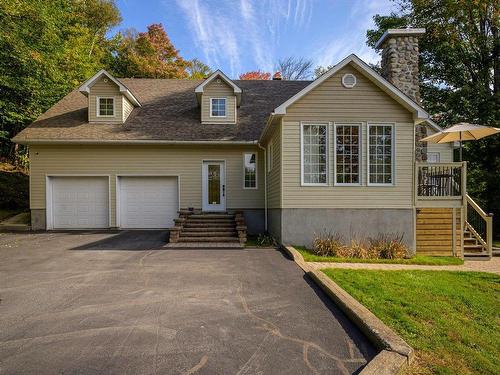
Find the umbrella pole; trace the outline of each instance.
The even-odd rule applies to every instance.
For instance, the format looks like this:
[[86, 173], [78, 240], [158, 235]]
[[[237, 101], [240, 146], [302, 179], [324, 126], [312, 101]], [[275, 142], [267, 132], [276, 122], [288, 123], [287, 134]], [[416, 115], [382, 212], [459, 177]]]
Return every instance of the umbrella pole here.
[[462, 158], [462, 134], [460, 131], [460, 149], [459, 153], [460, 161], [461, 163], [463, 159]]

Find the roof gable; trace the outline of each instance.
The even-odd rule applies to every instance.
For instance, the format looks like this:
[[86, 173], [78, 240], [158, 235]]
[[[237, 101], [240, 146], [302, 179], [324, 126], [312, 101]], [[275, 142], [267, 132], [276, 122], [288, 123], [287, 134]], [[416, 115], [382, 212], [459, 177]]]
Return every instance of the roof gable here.
[[225, 83], [231, 87], [234, 93], [237, 98], [237, 105], [240, 105], [241, 99], [241, 95], [242, 91], [240, 87], [238, 86], [230, 79], [220, 70], [217, 70], [211, 75], [202, 83], [195, 88], [195, 92], [199, 103], [201, 102], [201, 96], [203, 93], [205, 88], [209, 83], [218, 78], [223, 80]]
[[85, 95], [89, 94], [91, 88], [96, 81], [104, 75], [112, 82], [116, 84], [120, 92], [125, 95], [134, 106], [140, 107], [141, 105], [137, 99], [130, 91], [126, 86], [116, 79], [109, 73], [106, 70], [102, 69], [93, 76], [86, 81], [80, 86], [79, 91]]
[[357, 70], [404, 107], [413, 112], [417, 118], [426, 119], [429, 117], [428, 113], [421, 107], [393, 85], [386, 80], [355, 55], [351, 54], [307, 86], [275, 109], [273, 114], [280, 115], [285, 115], [288, 107], [307, 94], [312, 90], [320, 85], [348, 64], [352, 64]]

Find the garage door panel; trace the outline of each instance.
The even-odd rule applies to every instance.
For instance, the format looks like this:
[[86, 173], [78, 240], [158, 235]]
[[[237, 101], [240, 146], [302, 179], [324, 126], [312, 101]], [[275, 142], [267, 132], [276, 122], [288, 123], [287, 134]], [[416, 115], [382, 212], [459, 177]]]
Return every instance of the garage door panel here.
[[107, 177], [51, 177], [52, 197], [52, 208], [53, 228], [58, 229], [97, 229], [109, 227], [109, 183]]
[[177, 217], [178, 203], [178, 185], [176, 177], [120, 177], [120, 227], [125, 228], [168, 228], [174, 225], [173, 220]]

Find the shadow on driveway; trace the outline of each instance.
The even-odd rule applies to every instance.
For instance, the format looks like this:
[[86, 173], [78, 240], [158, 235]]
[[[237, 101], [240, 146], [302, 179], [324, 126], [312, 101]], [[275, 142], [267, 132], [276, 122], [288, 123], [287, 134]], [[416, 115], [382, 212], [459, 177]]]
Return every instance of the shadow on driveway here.
[[[165, 230], [130, 230], [126, 231], [121, 231], [114, 233], [108, 237], [101, 239], [72, 248], [69, 250], [117, 250], [132, 251], [155, 250], [160, 250], [168, 241], [169, 233]], [[85, 234], [89, 232], [70, 232], [76, 234]]]

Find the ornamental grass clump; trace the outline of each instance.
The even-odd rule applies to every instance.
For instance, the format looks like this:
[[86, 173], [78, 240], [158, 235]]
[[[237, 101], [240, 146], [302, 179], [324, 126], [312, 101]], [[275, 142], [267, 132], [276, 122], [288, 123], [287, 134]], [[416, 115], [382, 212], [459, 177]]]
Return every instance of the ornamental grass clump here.
[[314, 236], [313, 245], [312, 253], [319, 256], [329, 256], [343, 258], [374, 259], [399, 259], [408, 257], [410, 251], [403, 242], [403, 236], [391, 233], [382, 233], [376, 236], [365, 239], [352, 239], [349, 244], [345, 244], [340, 233], [323, 232], [322, 234]]
[[343, 256], [339, 254], [345, 253], [345, 245], [343, 245], [342, 237], [338, 233], [323, 232], [322, 234], [314, 236], [313, 245], [313, 254], [321, 256]]

